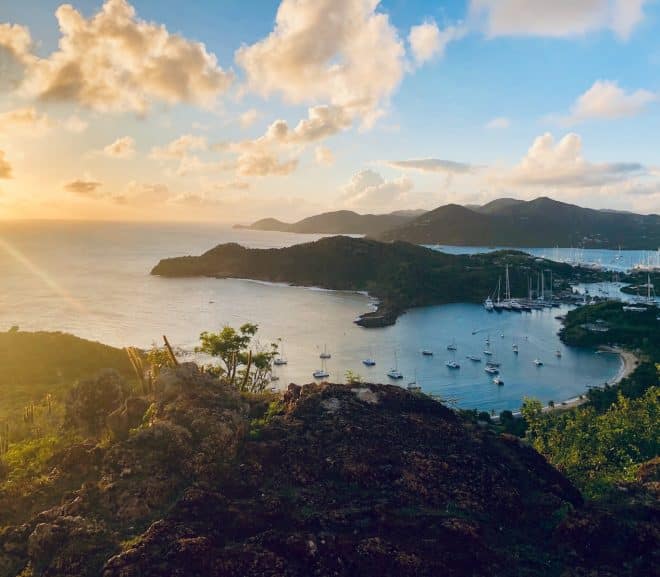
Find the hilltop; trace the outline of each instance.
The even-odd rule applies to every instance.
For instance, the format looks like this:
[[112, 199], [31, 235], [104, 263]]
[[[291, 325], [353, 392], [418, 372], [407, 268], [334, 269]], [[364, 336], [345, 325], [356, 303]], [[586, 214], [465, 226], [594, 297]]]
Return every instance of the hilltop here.
[[660, 244], [660, 216], [588, 209], [542, 197], [528, 202], [511, 199], [499, 199], [481, 207], [469, 208], [452, 204], [440, 207], [424, 214], [409, 222], [375, 236], [382, 240], [400, 240], [421, 244], [440, 244], [474, 246], [549, 247], [556, 246], [565, 247], [643, 249], [656, 249]]
[[247, 226], [239, 225], [235, 227], [256, 230], [302, 233], [327, 234], [358, 234], [374, 236], [387, 230], [401, 226], [419, 216], [424, 212], [415, 210], [405, 211], [398, 211], [388, 214], [359, 214], [355, 212], [346, 210], [340, 210], [312, 216], [293, 223], [288, 223], [272, 218], [261, 219]]
[[[123, 430], [101, 442], [93, 437], [71, 443], [45, 465], [49, 475], [37, 489], [42, 508], [35, 513], [15, 507], [0, 509], [0, 574], [63, 577], [154, 577], [163, 575], [221, 577], [368, 575], [421, 577], [434, 575], [471, 576], [634, 575], [651, 574], [657, 539], [650, 519], [653, 507], [637, 505], [632, 517], [621, 503], [615, 516], [584, 502], [579, 492], [537, 453], [511, 436], [500, 436], [469, 421], [430, 398], [387, 385], [291, 385], [283, 396], [259, 397], [241, 395], [188, 363], [162, 372], [150, 397], [127, 399], [124, 406], [133, 408]], [[635, 492], [652, 485], [652, 465], [647, 466]]]
[[568, 289], [569, 280], [598, 278], [598, 273], [544, 260], [535, 259], [523, 253], [510, 251], [473, 255], [451, 255], [404, 242], [383, 243], [375, 240], [337, 236], [280, 249], [249, 249], [236, 244], [222, 244], [199, 256], [188, 256], [161, 260], [152, 270], [152, 274], [167, 277], [207, 276], [221, 278], [244, 278], [339, 290], [366, 291], [380, 300], [379, 312], [362, 316], [360, 323], [366, 326], [381, 326], [395, 322], [397, 316], [407, 309], [413, 307], [454, 302], [481, 302], [494, 290], [506, 264], [510, 265], [512, 294], [527, 295], [529, 278], [536, 279], [541, 270], [552, 270], [556, 289]]

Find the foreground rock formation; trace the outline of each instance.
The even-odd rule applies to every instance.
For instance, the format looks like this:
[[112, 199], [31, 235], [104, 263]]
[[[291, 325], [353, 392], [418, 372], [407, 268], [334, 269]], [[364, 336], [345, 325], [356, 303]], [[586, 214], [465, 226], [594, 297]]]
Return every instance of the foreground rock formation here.
[[658, 486], [658, 465], [651, 463], [643, 470], [643, 479], [619, 510], [598, 510], [584, 504], [578, 491], [537, 453], [514, 438], [502, 437], [469, 422], [435, 401], [392, 386], [292, 385], [280, 400], [239, 396], [188, 364], [161, 375], [153, 401], [140, 424], [121, 440], [101, 445], [86, 443], [74, 446], [53, 460], [53, 481], [38, 499], [50, 507], [24, 519], [14, 510], [11, 524], [0, 533], [0, 575], [53, 577], [260, 576], [361, 575], [398, 576], [653, 575], [658, 548], [657, 503], [651, 497]]

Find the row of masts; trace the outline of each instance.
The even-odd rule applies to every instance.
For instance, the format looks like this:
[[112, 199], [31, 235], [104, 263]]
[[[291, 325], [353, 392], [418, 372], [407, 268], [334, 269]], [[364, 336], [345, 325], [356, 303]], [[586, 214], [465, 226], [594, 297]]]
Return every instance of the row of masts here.
[[502, 288], [501, 277], [498, 278], [498, 284], [495, 293], [487, 298], [484, 303], [484, 307], [489, 311], [496, 310], [505, 310], [530, 311], [534, 308], [540, 308], [553, 305], [553, 285], [552, 270], [547, 270], [550, 274], [550, 287], [546, 292], [546, 285], [544, 271], [540, 271], [538, 276], [536, 293], [535, 297], [532, 287], [532, 278], [528, 276], [528, 294], [527, 299], [518, 299], [512, 297], [509, 271], [509, 266], [506, 264], [505, 273], [505, 278], [504, 297], [501, 296]]

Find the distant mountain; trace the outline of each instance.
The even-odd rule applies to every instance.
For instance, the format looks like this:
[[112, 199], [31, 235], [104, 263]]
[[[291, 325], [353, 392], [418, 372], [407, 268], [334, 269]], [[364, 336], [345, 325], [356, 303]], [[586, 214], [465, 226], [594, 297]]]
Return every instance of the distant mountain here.
[[362, 215], [352, 211], [343, 210], [324, 213], [306, 218], [294, 223], [286, 223], [273, 218], [266, 218], [246, 226], [238, 225], [234, 228], [316, 234], [361, 234], [373, 236], [380, 234], [390, 229], [402, 226], [423, 214], [423, 210], [407, 210], [399, 211], [388, 214], [370, 214]]
[[567, 247], [644, 249], [654, 250], [660, 246], [660, 216], [588, 209], [542, 197], [531, 201], [523, 201], [512, 199], [499, 199], [476, 209], [472, 209], [453, 204], [442, 206], [402, 225], [375, 236], [381, 240], [400, 240], [421, 244], [439, 244], [477, 246], [544, 247], [556, 246]]

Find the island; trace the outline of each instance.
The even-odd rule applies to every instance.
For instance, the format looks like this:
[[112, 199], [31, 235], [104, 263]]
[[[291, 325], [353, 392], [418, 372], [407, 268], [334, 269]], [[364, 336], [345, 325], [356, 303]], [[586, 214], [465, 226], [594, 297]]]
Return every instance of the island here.
[[361, 316], [356, 322], [363, 327], [379, 327], [393, 324], [401, 313], [414, 307], [460, 302], [480, 303], [495, 292], [498, 282], [504, 299], [506, 271], [508, 267], [512, 296], [523, 298], [529, 296], [530, 287], [536, 287], [543, 273], [547, 292], [551, 278], [554, 294], [570, 292], [570, 283], [596, 281], [604, 279], [603, 273], [534, 257], [518, 251], [502, 251], [472, 255], [452, 255], [405, 242], [382, 242], [372, 239], [338, 236], [278, 249], [249, 249], [234, 243], [222, 244], [200, 255], [162, 259], [152, 270], [151, 274], [164, 277], [196, 277], [239, 278], [348, 291], [365, 291], [380, 301], [377, 310]]

